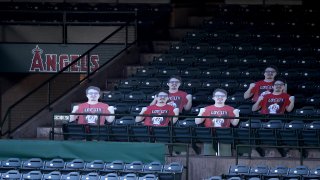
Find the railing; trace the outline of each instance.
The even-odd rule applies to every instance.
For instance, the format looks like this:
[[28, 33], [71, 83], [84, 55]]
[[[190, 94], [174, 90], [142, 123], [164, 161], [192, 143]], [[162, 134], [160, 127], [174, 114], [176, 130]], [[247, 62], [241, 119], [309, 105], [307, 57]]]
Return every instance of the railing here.
[[75, 11], [57, 10], [53, 11], [43, 10], [1, 10], [0, 12], [3, 16], [0, 20], [0, 25], [23, 25], [52, 26], [56, 26], [61, 27], [62, 36], [61, 43], [68, 44], [68, 27], [71, 26], [121, 26], [125, 22], [134, 22], [137, 27], [137, 12], [131, 11]]
[[[127, 22], [119, 22], [117, 28], [103, 39], [76, 59], [42, 83], [8, 108], [3, 119], [0, 123], [0, 133], [1, 137], [7, 135], [7, 137], [11, 138], [11, 133], [15, 131], [20, 127], [31, 120], [36, 115], [43, 110], [50, 107], [50, 106], [80, 84], [88, 79], [103, 67], [111, 62], [119, 55], [136, 42], [137, 38], [136, 36], [137, 26], [135, 21], [131, 21]], [[85, 75], [81, 80], [78, 73], [70, 73], [69, 69], [73, 68], [85, 62]], [[114, 48], [108, 48], [108, 40], [114, 36], [119, 34], [123, 37], [123, 41], [111, 46]], [[100, 66], [96, 67], [92, 64], [90, 56], [97, 54], [103, 54], [99, 58]], [[22, 115], [19, 111], [27, 112]], [[33, 102], [37, 101], [37, 103]]]
[[[320, 149], [320, 138], [317, 136], [313, 137], [319, 141], [314, 142], [316, 145], [308, 145], [304, 142], [306, 138], [301, 136], [301, 132], [306, 129], [305, 126], [301, 129], [297, 129], [288, 127], [287, 129], [297, 133], [296, 139], [289, 139], [294, 137], [280, 137], [279, 134], [280, 130], [285, 130], [284, 125], [290, 121], [295, 120], [300, 120], [305, 124], [317, 121], [318, 117], [290, 116], [267, 116], [245, 117], [237, 117], [242, 124], [245, 120], [247, 124], [245, 128], [241, 127], [223, 128], [206, 128], [201, 125], [191, 124], [183, 126], [181, 123], [176, 123], [174, 126], [171, 122], [169, 127], [165, 127], [168, 133], [159, 134], [155, 135], [153, 132], [153, 127], [148, 127], [148, 132], [139, 134], [136, 134], [132, 131], [134, 127], [144, 127], [140, 124], [137, 124], [133, 122], [129, 124], [125, 123], [122, 125], [110, 124], [102, 126], [90, 125], [82, 125], [88, 129], [93, 128], [98, 128], [93, 132], [86, 131], [70, 132], [64, 132], [60, 129], [59, 131], [56, 130], [69, 124], [68, 118], [71, 113], [59, 113], [54, 115], [52, 127], [50, 139], [54, 140], [56, 135], [57, 137], [61, 136], [68, 137], [68, 135], [78, 135], [85, 139], [90, 137], [86, 140], [118, 141], [137, 142], [137, 137], [144, 142], [158, 142], [156, 138], [165, 139], [164, 143], [179, 144], [183, 143], [191, 145], [194, 150], [199, 153], [199, 149], [196, 145], [196, 143], [208, 143], [213, 144], [225, 141], [229, 141], [233, 148], [237, 152], [236, 157], [238, 161], [238, 150], [242, 147], [247, 147], [251, 149], [256, 148], [263, 148], [267, 147], [272, 148], [289, 148], [301, 150], [300, 159], [301, 165], [303, 162], [303, 152], [307, 149]], [[259, 129], [251, 127], [252, 120], [259, 119], [261, 120], [261, 129], [269, 129], [266, 127], [262, 127], [263, 123], [271, 122], [271, 120], [279, 120], [283, 122], [283, 126], [280, 128], [274, 128], [274, 137], [258, 137], [258, 133]], [[111, 129], [116, 126], [126, 128], [126, 130], [122, 133], [112, 132]], [[225, 134], [225, 136], [220, 136], [216, 130], [225, 130], [231, 134]], [[262, 143], [265, 139], [265, 138], [273, 140], [276, 145]], [[183, 118], [194, 118], [199, 116], [179, 116], [179, 121], [183, 121]], [[239, 129], [245, 130], [245, 134], [240, 136], [235, 132]], [[176, 130], [183, 127], [188, 131], [180, 131], [180, 135]], [[292, 145], [288, 145], [283, 141], [295, 141]], [[320, 134], [320, 129], [313, 129], [316, 134]], [[202, 135], [197, 134], [197, 130], [204, 130]], [[128, 116], [128, 114], [115, 114], [115, 116]], [[86, 113], [74, 113], [78, 115], [86, 115]], [[108, 116], [108, 114], [100, 114], [100, 115]], [[248, 158], [252, 158], [249, 152]], [[146, 117], [151, 115], [142, 115]], [[167, 116], [170, 117], [178, 117], [176, 116]], [[208, 116], [200, 116], [204, 118]], [[183, 132], [191, 132], [189, 133], [181, 133]]]

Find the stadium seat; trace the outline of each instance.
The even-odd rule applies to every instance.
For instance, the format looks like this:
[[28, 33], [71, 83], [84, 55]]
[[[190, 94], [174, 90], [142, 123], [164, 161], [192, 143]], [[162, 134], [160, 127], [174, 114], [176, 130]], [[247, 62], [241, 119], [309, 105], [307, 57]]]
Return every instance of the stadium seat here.
[[42, 175], [41, 171], [35, 170], [28, 172], [24, 174], [22, 174], [22, 176], [21, 180], [42, 180]]
[[[220, 86], [225, 89], [228, 93], [232, 94], [235, 93], [239, 86], [239, 83], [235, 80], [227, 80], [223, 82], [222, 82]], [[227, 79], [229, 79], [228, 77]]]
[[43, 160], [39, 158], [29, 158], [31, 159], [27, 159], [26, 161], [23, 161], [22, 166], [20, 169], [21, 170], [25, 170], [23, 171], [30, 170], [38, 170], [42, 168], [43, 166]]
[[171, 127], [170, 126], [164, 127], [166, 126], [153, 126], [151, 127], [150, 128], [152, 133], [152, 137], [153, 137], [155, 142], [169, 143], [173, 142], [172, 141]]
[[307, 122], [305, 125], [304, 131], [303, 129], [301, 132], [301, 136], [302, 142], [304, 146], [313, 147], [318, 147], [320, 144], [319, 133], [320, 127], [320, 123], [317, 121], [313, 121], [311, 122]]
[[279, 141], [280, 145], [286, 146], [290, 146], [297, 147], [301, 145], [300, 140], [301, 139], [300, 132], [304, 127], [304, 122], [301, 120], [293, 120], [293, 121], [285, 123], [283, 129], [278, 129], [277, 132], [278, 130]]
[[203, 31], [190, 31], [192, 32], [187, 32], [183, 39], [183, 41], [187, 42], [189, 44], [196, 44], [202, 42], [204, 42], [205, 41], [207, 36], [207, 32]]
[[60, 180], [61, 178], [61, 172], [59, 171], [50, 171], [52, 172], [44, 173], [43, 176], [43, 178], [41, 179], [46, 180]]
[[295, 115], [302, 116], [306, 116], [304, 117], [310, 116], [314, 116], [315, 114], [315, 110], [314, 106], [305, 106], [301, 108], [295, 110]]
[[131, 134], [130, 141], [137, 142], [153, 142], [153, 138], [151, 134], [150, 133], [149, 128], [148, 126], [140, 125], [133, 125], [135, 126], [131, 126], [131, 130], [130, 132]]
[[[159, 90], [161, 86], [161, 81], [157, 78], [149, 78], [147, 76], [145, 80], [144, 78], [141, 82], [141, 85], [137, 88], [138, 90], [143, 92], [144, 94], [145, 92], [144, 97], [142, 100], [142, 101], [146, 99], [145, 94], [153, 93], [154, 92]], [[141, 100], [140, 101], [141, 103]]]
[[134, 161], [128, 164], [125, 164], [124, 171], [124, 172], [128, 173], [126, 172], [136, 173], [138, 174], [142, 172], [144, 164], [143, 162], [139, 161]]
[[110, 180], [119, 180], [119, 178], [117, 174], [118, 173], [109, 173], [105, 175], [103, 175], [99, 178], [102, 179], [104, 179], [107, 180], [105, 179]]
[[126, 174], [122, 176], [120, 176], [119, 180], [137, 180], [137, 178], [138, 178], [136, 174], [132, 173], [128, 173], [130, 174]]
[[9, 158], [5, 160], [2, 160], [2, 164], [1, 169], [5, 170], [18, 169], [21, 167], [22, 163], [23, 162], [19, 159], [21, 158]]
[[77, 171], [73, 171], [75, 172], [70, 172], [67, 174], [62, 174], [61, 176], [61, 180], [79, 180], [80, 178], [81, 177], [79, 172]]
[[182, 78], [191, 79], [201, 78], [201, 70], [199, 68], [195, 67], [188, 67], [186, 68], [181, 70], [180, 75]]
[[[257, 135], [257, 142], [260, 144], [258, 145], [263, 145], [278, 146], [279, 144], [279, 140], [277, 132], [277, 129], [282, 129], [283, 127], [283, 122], [280, 120], [270, 120], [267, 122], [262, 123], [262, 127], [258, 130], [256, 131]], [[261, 156], [264, 156], [264, 150], [258, 148], [258, 152], [259, 151]], [[284, 152], [281, 156], [285, 156]], [[279, 153], [281, 150], [278, 149]]]
[[191, 46], [188, 52], [190, 54], [192, 54], [199, 57], [203, 56], [203, 55], [208, 53], [208, 48], [209, 50], [210, 44], [207, 42], [200, 42], [202, 43], [198, 43]]
[[[122, 172], [124, 169], [125, 165], [124, 161], [120, 160], [115, 160], [109, 163], [106, 163], [104, 169], [100, 172], [108, 173], [107, 176], [109, 173], [117, 173], [115, 174]], [[109, 175], [111, 176], [113, 174]]]
[[19, 171], [20, 170], [10, 170], [1, 174], [1, 179], [6, 180], [19, 180], [21, 179], [21, 175]]
[[[239, 61], [239, 57], [237, 55], [233, 55], [233, 54], [231, 55], [227, 55], [221, 58], [221, 64], [225, 66], [230, 66], [228, 67], [236, 65]], [[238, 73], [237, 68], [232, 68], [232, 70], [236, 70], [236, 72], [234, 73], [231, 74], [234, 74]], [[231, 77], [227, 75], [229, 74], [224, 75], [223, 71], [222, 74], [223, 75], [225, 76], [223, 77]], [[229, 70], [228, 72], [230, 73], [233, 71]]]
[[[125, 102], [129, 102], [138, 103], [143, 102], [146, 98], [146, 96], [144, 92], [140, 90], [136, 90], [138, 91], [131, 91], [125, 94], [124, 97], [123, 101]], [[149, 92], [153, 92], [155, 90], [153, 89]]]
[[265, 179], [276, 178], [283, 179], [281, 178], [285, 175], [287, 175], [288, 171], [288, 167], [282, 165], [278, 165], [274, 167], [271, 167], [269, 173], [267, 175], [263, 175]]
[[163, 67], [159, 68], [157, 75], [158, 78], [169, 78], [171, 76], [176, 75], [180, 75], [180, 71], [177, 67], [171, 66], [167, 66], [169, 67]]
[[[258, 77], [262, 76], [262, 71], [258, 68], [248, 68], [250, 69], [245, 69], [241, 71], [241, 75], [240, 73], [241, 78], [248, 79], [254, 79]], [[256, 66], [256, 64], [252, 65], [255, 66]], [[257, 63], [259, 62], [254, 62]], [[258, 61], [257, 59], [256, 61]]]
[[319, 175], [320, 169], [319, 165], [318, 167], [316, 167], [312, 169], [310, 169], [309, 173], [306, 175], [302, 175], [302, 179], [305, 180], [310, 180], [319, 179], [320, 177], [320, 173]]
[[305, 166], [297, 166], [293, 168], [289, 168], [288, 173], [287, 175], [283, 175], [283, 178], [286, 179], [296, 178], [300, 179], [303, 176], [308, 175], [309, 171], [309, 168]]
[[63, 124], [63, 128], [62, 126], [63, 131], [63, 135], [65, 140], [82, 140], [86, 139], [86, 133], [84, 125], [80, 124], [69, 123], [67, 124]]
[[161, 65], [167, 66], [171, 64], [175, 61], [175, 56], [169, 54], [166, 54], [162, 55], [158, 57], [154, 57], [153, 61], [151, 65], [156, 66], [160, 66], [158, 65], [163, 66]]
[[139, 103], [141, 104], [136, 104], [132, 106], [131, 106], [130, 110], [130, 114], [134, 115], [134, 116], [138, 115], [141, 111], [143, 107], [145, 107], [149, 106], [149, 103]]
[[100, 178], [99, 174], [96, 172], [90, 172], [90, 173], [83, 175], [81, 175], [81, 180], [99, 180]]
[[197, 92], [197, 89], [201, 88], [202, 84], [202, 82], [198, 79], [190, 79], [186, 81], [185, 81], [182, 86], [183, 90], [184, 88], [186, 92], [190, 94], [193, 94], [196, 90]]
[[254, 46], [250, 43], [245, 42], [235, 46], [234, 49], [234, 50], [236, 54], [245, 55], [253, 54], [254, 50]]
[[167, 164], [163, 166], [163, 169], [161, 173], [159, 173], [159, 179], [164, 180], [181, 180], [182, 173], [183, 171], [183, 165], [181, 163], [177, 162], [172, 162], [169, 164]]
[[123, 93], [119, 91], [112, 91], [108, 92], [103, 92], [102, 99], [102, 101], [104, 101], [108, 103], [113, 102], [117, 102], [121, 101], [124, 97]]
[[198, 143], [211, 143], [215, 142], [213, 134], [213, 132], [212, 128], [203, 127], [199, 126], [200, 127], [194, 127], [194, 141]]
[[[190, 54], [188, 54], [176, 57], [175, 61], [172, 62], [173, 65], [178, 67], [181, 68], [185, 68], [192, 67], [194, 63], [195, 61], [196, 63], [197, 57], [192, 53]], [[182, 74], [181, 76], [186, 77], [186, 74]]]
[[[94, 160], [90, 162], [87, 162], [84, 167], [84, 171], [89, 172], [97, 172], [104, 169], [105, 164], [103, 160]], [[89, 173], [88, 176], [90, 176]], [[93, 175], [95, 175], [94, 173]]]
[[312, 96], [307, 98], [306, 100], [306, 104], [312, 106], [319, 106], [320, 104], [320, 94], [315, 94]]
[[196, 61], [194, 66], [197, 67], [202, 68], [206, 68], [214, 66], [220, 65], [220, 59], [215, 55], [210, 55], [208, 54], [203, 56], [197, 59], [199, 60]]
[[132, 126], [135, 124], [135, 120], [133, 116], [123, 116], [123, 117], [116, 119], [115, 118], [114, 124], [113, 124], [109, 126], [110, 134], [110, 140], [115, 141], [126, 141], [128, 142], [130, 140], [129, 135], [130, 126]]
[[86, 138], [86, 140], [90, 141], [91, 140], [99, 140], [97, 141], [101, 140], [105, 141], [109, 140], [109, 132], [110, 134], [109, 130], [108, 125], [101, 126], [93, 125], [87, 125], [86, 127], [88, 130]]
[[218, 143], [225, 144], [231, 144], [233, 148], [235, 143], [233, 128], [215, 128], [214, 131], [214, 137]]
[[120, 80], [120, 82], [118, 86], [118, 90], [122, 92], [126, 92], [136, 90], [136, 89], [140, 84], [140, 80], [138, 78], [130, 77], [132, 78], [128, 78], [126, 79]]
[[193, 127], [195, 127], [196, 126], [194, 118], [186, 118], [184, 119], [178, 120], [176, 124], [173, 128], [172, 130], [173, 132], [173, 142], [176, 143], [190, 143], [192, 142], [193, 132]]
[[259, 58], [254, 55], [246, 55], [248, 56], [240, 57], [239, 59], [239, 63], [247, 67], [257, 67], [255, 66], [259, 63], [258, 59]]
[[143, 176], [139, 177], [139, 179], [137, 180], [158, 180], [158, 177], [154, 174], [146, 174]]
[[138, 68], [134, 76], [140, 78], [150, 78], [154, 77], [154, 76], [157, 72], [157, 68], [156, 68], [153, 66], [143, 66], [145, 67]]
[[156, 161], [152, 161], [154, 162], [151, 162], [147, 164], [144, 165], [143, 169], [143, 173], [161, 173], [163, 168], [163, 166], [160, 162]]
[[65, 165], [65, 161], [63, 159], [57, 158], [53, 158], [55, 159], [51, 159], [50, 161], [45, 161], [44, 166], [42, 170], [42, 171], [47, 172], [55, 171], [59, 171], [63, 169], [64, 169]]
[[131, 104], [130, 106], [129, 102], [125, 103], [126, 102], [120, 102], [118, 103], [117, 103], [113, 105], [115, 110], [115, 114], [128, 114], [130, 111]]
[[252, 105], [246, 104], [242, 104], [237, 107], [235, 108], [237, 109], [241, 110], [240, 111], [239, 115], [242, 116], [248, 117], [249, 116], [253, 114], [252, 109]]
[[250, 167], [245, 165], [231, 165], [229, 168], [228, 173], [224, 176], [227, 178], [238, 177], [240, 177], [238, 178], [243, 177], [249, 173]]
[[248, 174], [244, 176], [247, 178], [251, 178], [256, 177], [260, 179], [263, 179], [264, 175], [267, 175], [269, 172], [269, 167], [266, 165], [258, 165], [254, 167], [251, 167]]
[[[75, 172], [83, 170], [85, 166], [85, 161], [83, 159], [79, 159], [79, 158], [77, 159], [73, 159], [72, 161], [66, 162], [65, 169], [64, 167], [63, 171], [66, 171], [71, 173], [70, 176], [74, 176], [76, 175], [70, 172], [74, 172], [73, 171]], [[63, 176], [66, 178], [69, 176]]]

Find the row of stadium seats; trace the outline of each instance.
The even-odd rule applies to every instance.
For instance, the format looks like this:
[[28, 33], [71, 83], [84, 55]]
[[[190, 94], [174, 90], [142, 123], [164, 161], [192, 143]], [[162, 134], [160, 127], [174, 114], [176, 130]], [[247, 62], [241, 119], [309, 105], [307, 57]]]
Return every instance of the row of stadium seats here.
[[279, 179], [287, 180], [290, 179], [307, 180], [311, 180], [319, 179], [320, 177], [319, 170], [320, 172], [320, 166], [313, 168], [308, 168], [310, 167], [304, 165], [300, 165], [295, 167], [289, 168], [288, 167], [283, 165], [279, 165], [274, 167], [269, 167], [266, 165], [264, 165], [260, 164], [262, 165], [252, 166], [252, 167], [245, 165], [231, 165], [228, 172], [224, 174], [210, 177], [206, 180], [223, 180], [221, 179], [236, 180], [248, 179], [253, 180], [268, 180], [272, 178], [274, 179], [272, 180]]
[[2, 179], [34, 179], [32, 180], [41, 179], [82, 179], [95, 180], [103, 177], [108, 178], [112, 175], [118, 177], [122, 176], [133, 179], [136, 178], [150, 176], [153, 174], [154, 178], [165, 179], [180, 179], [183, 171], [183, 165], [177, 162], [174, 162], [164, 165], [159, 162], [144, 163], [140, 161], [134, 161], [130, 163], [126, 163], [121, 160], [117, 160], [110, 162], [105, 162], [101, 160], [94, 160], [90, 162], [86, 162], [81, 159], [75, 159], [66, 162], [62, 159], [52, 159], [44, 162], [41, 158], [31, 158], [23, 161], [18, 158], [10, 158], [5, 160], [1, 161], [0, 168], [2, 175], [1, 174]]
[[213, 129], [195, 125], [194, 119], [191, 118], [183, 120], [179, 120], [176, 126], [162, 127], [150, 127], [139, 125], [135, 125], [133, 119], [123, 119], [116, 125], [108, 125], [99, 127], [90, 125], [66, 124], [63, 127], [64, 138], [72, 140], [77, 139], [116, 141], [143, 142], [154, 142], [177, 143], [210, 143], [217, 142], [227, 144], [232, 144], [234, 148], [239, 144], [252, 145], [290, 146], [296, 148], [303, 146], [315, 147], [316, 148], [320, 146], [319, 142], [320, 124], [316, 121], [311, 122], [309, 121], [305, 122], [300, 120], [295, 120], [285, 123], [281, 120], [269, 120], [265, 122], [261, 122], [261, 120], [251, 120], [251, 123], [243, 120], [237, 128], [217, 128]]
[[[10, 170], [8, 171], [1, 174], [0, 172], [0, 176], [2, 177], [2, 180], [156, 180], [160, 179], [154, 174], [149, 174], [141, 175], [141, 176], [134, 173], [130, 173], [122, 175], [119, 175], [115, 173], [109, 173], [105, 175], [99, 175], [99, 174], [95, 172], [91, 172], [87, 174], [82, 175], [81, 176], [79, 172], [71, 172], [67, 174], [61, 174], [61, 172], [57, 171], [50, 172], [48, 173], [44, 173], [44, 174], [39, 171], [32, 171], [25, 173], [20, 173], [19, 171], [15, 170]], [[164, 178], [159, 178], [161, 179], [166, 179]]]
[[281, 30], [277, 31], [268, 31], [265, 29], [262, 31], [253, 29], [245, 30], [238, 30], [240, 29], [232, 30], [227, 29], [223, 30], [218, 30], [214, 28], [210, 30], [199, 30], [191, 31], [187, 32], [183, 38], [183, 42], [185, 42], [189, 44], [194, 45], [198, 43], [204, 43], [215, 44], [225, 42], [233, 42], [234, 44], [243, 43], [245, 42], [250, 43], [254, 42], [254, 44], [268, 43], [275, 44], [291, 43], [296, 45], [307, 44], [307, 43], [316, 45], [315, 43], [320, 40], [319, 34], [316, 32], [310, 32], [308, 33], [304, 31], [298, 32], [289, 32]]
[[194, 45], [186, 43], [182, 43], [174, 44], [169, 48], [168, 53], [171, 54], [193, 54], [193, 55], [197, 54], [204, 55], [208, 54], [221, 55], [228, 55], [232, 54], [241, 55], [265, 55], [263, 56], [270, 55], [298, 55], [303, 56], [307, 55], [309, 56], [311, 55], [318, 56], [320, 51], [318, 45], [302, 44], [296, 45], [292, 43], [281, 43], [283, 44], [275, 43], [262, 43], [256, 42], [256, 44], [248, 43], [244, 42], [236, 43], [225, 40], [222, 42], [214, 42], [213, 44], [205, 43], [199, 43]]
[[[131, 112], [135, 114], [136, 112], [140, 112], [140, 107], [146, 107], [153, 101], [155, 93], [161, 89], [166, 89], [165, 85], [157, 88], [146, 87], [136, 90], [133, 88], [128, 89], [123, 89], [116, 91], [103, 92], [102, 96], [101, 101], [106, 102], [107, 104], [115, 106], [118, 113]], [[197, 106], [203, 105], [202, 107], [213, 103], [212, 94], [212, 89], [218, 88], [222, 88], [226, 89], [229, 93], [227, 100], [226, 99], [227, 104], [235, 106], [246, 105], [250, 105], [249, 109], [251, 109], [252, 101], [243, 99], [243, 92], [246, 90], [243, 88], [239, 88], [238, 84], [229, 81], [223, 84], [225, 86], [219, 86], [216, 84], [213, 86], [207, 86], [205, 89], [200, 86], [195, 86], [188, 88], [180, 88], [187, 92], [192, 94], [193, 105], [192, 108], [198, 108]], [[295, 109], [299, 109], [307, 111], [311, 114], [316, 114], [318, 109], [320, 108], [320, 95], [315, 93], [317, 90], [317, 88], [311, 89], [307, 88], [306, 84], [302, 84], [297, 87], [292, 87], [288, 88], [290, 92], [296, 92], [299, 94], [294, 94], [295, 98]], [[303, 92], [307, 92], [305, 94], [310, 94], [310, 96], [304, 95]], [[296, 112], [296, 114], [302, 114], [304, 113]], [[189, 113], [194, 114], [194, 111]], [[251, 112], [246, 113], [251, 115]], [[301, 86], [306, 85], [303, 87]]]
[[314, 69], [314, 67], [319, 65], [319, 60], [317, 57], [309, 56], [295, 56], [291, 55], [283, 56], [278, 56], [274, 55], [268, 56], [245, 55], [237, 55], [233, 54], [220, 56], [219, 55], [191, 54], [178, 55], [172, 54], [163, 54], [160, 56], [154, 57], [153, 59], [149, 64], [149, 68], [151, 71], [153, 66], [160, 66], [160, 68], [168, 68], [168, 66], [175, 66], [179, 69], [192, 67], [202, 69], [200, 70], [205, 70], [209, 68], [219, 67], [224, 68], [235, 68], [240, 64], [244, 65], [249, 68], [255, 68], [260, 69], [264, 67], [269, 64], [274, 64], [280, 68], [284, 68], [290, 63], [294, 63], [296, 66], [296, 68], [309, 68]]
[[130, 3], [126, 2], [125, 4], [117, 3], [114, 4], [110, 3], [79, 3], [81, 2], [73, 3], [69, 3], [65, 2], [61, 3], [57, 2], [1, 2], [0, 10], [5, 10], [26, 11], [30, 10], [45, 11], [130, 11], [153, 12], [162, 12], [166, 11], [167, 12], [171, 10], [170, 6], [167, 4], [159, 4], [155, 3], [151, 4], [143, 3]]

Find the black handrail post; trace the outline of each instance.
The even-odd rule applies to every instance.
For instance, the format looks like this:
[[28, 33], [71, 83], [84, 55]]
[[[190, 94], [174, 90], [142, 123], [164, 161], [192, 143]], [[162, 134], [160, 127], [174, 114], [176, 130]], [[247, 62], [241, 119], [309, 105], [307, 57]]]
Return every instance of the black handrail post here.
[[125, 47], [127, 47], [128, 41], [128, 24], [129, 26], [128, 22], [125, 27]]
[[135, 26], [135, 42], [137, 40], [138, 36], [138, 23], [137, 18], [138, 20], [137, 10], [135, 13], [135, 18], [134, 22]]
[[67, 29], [66, 20], [67, 22], [66, 15], [66, 11], [63, 11], [63, 21], [62, 30], [62, 34], [63, 38], [62, 36], [63, 40], [62, 38], [63, 44], [67, 44]]
[[55, 121], [54, 116], [55, 116], [53, 113], [52, 117], [53, 115], [52, 120], [52, 126], [51, 131], [49, 135], [49, 140], [54, 140], [54, 136], [55, 132], [54, 134]]
[[50, 108], [51, 104], [51, 79], [48, 83], [48, 98], [47, 96], [48, 104], [48, 108], [50, 111], [51, 106]]
[[[86, 62], [87, 66], [87, 77], [89, 78], [90, 76], [90, 51], [87, 55], [86, 61], [87, 60]], [[90, 80], [91, 79], [89, 79], [89, 80]]]
[[7, 138], [10, 138], [11, 136], [11, 110], [13, 109], [10, 109], [8, 115], [8, 120], [9, 118], [8, 125], [8, 133]]

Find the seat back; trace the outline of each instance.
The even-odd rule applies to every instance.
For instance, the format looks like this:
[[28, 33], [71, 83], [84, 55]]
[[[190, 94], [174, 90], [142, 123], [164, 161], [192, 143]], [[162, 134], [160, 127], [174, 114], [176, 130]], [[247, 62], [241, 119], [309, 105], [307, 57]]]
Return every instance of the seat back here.
[[32, 158], [30, 159], [29, 159], [23, 162], [22, 164], [22, 168], [25, 169], [41, 169], [43, 167], [43, 163], [42, 159], [38, 158]]
[[93, 161], [86, 163], [84, 169], [88, 171], [96, 171], [103, 170], [104, 166], [105, 166], [105, 162], [102, 160], [93, 160]]
[[40, 180], [42, 179], [42, 175], [41, 171], [31, 171], [27, 173], [22, 175], [22, 180]]
[[[83, 170], [85, 166], [85, 163], [83, 159], [73, 159], [72, 161], [68, 162], [66, 162], [65, 170], [72, 170], [70, 171], [79, 170]], [[74, 176], [74, 174], [70, 174], [70, 176]]]
[[62, 170], [65, 166], [65, 162], [64, 160], [59, 158], [56, 158], [49, 161], [46, 161], [44, 164], [43, 170], [47, 170], [51, 171], [58, 170]]
[[80, 178], [80, 173], [78, 172], [71, 172], [67, 174], [62, 174], [61, 176], [61, 180], [79, 180]]
[[45, 180], [60, 180], [61, 178], [61, 172], [59, 171], [52, 171], [47, 174], [44, 174], [42, 179]]
[[146, 173], [158, 173], [156, 172], [160, 173], [162, 171], [163, 167], [163, 166], [160, 162], [156, 161], [152, 162], [148, 163], [150, 164], [145, 164], [143, 168], [143, 172]]
[[134, 161], [130, 163], [125, 165], [125, 166], [124, 170], [127, 172], [142, 172], [144, 164], [142, 163], [144, 162], [138, 161]]

